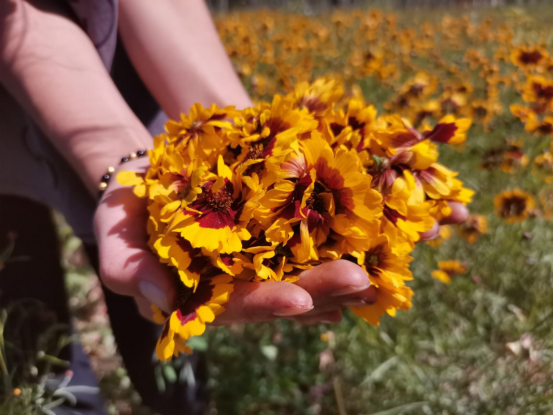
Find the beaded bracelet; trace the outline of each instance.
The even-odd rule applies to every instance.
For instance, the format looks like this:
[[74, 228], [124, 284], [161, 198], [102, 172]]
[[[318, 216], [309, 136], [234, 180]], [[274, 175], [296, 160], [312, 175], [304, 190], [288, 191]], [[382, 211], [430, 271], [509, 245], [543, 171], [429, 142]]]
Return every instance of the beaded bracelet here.
[[[99, 195], [101, 196], [106, 189], [111, 178], [113, 173], [115, 172], [115, 167], [110, 166], [102, 177], [100, 182], [99, 189]], [[149, 150], [139, 150], [139, 151], [131, 153], [127, 157], [123, 157], [120, 161], [119, 165], [127, 162], [147, 155]]]

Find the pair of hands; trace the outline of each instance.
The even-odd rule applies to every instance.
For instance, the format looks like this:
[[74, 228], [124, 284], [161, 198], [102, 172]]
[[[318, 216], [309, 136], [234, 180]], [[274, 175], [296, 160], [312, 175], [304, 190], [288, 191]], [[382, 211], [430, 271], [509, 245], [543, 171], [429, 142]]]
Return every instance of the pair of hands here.
[[[341, 321], [343, 307], [368, 305], [376, 301], [376, 290], [370, 286], [366, 273], [357, 265], [345, 260], [336, 260], [301, 272], [299, 281], [293, 284], [273, 281], [258, 283], [236, 281], [234, 291], [224, 313], [217, 318], [216, 323], [222, 325], [273, 320], [279, 318], [291, 319], [303, 324], [336, 323]], [[115, 293], [134, 297], [141, 315], [148, 319], [152, 319], [151, 303], [168, 312], [172, 312], [175, 296], [170, 270], [151, 252], [147, 244], [148, 237], [145, 224], [147, 219], [146, 199], [138, 199], [129, 187], [123, 187], [112, 179], [97, 209], [94, 222], [100, 257], [100, 271], [104, 284]], [[467, 209], [461, 204], [451, 202], [452, 214], [442, 223], [458, 223], [464, 221], [468, 215]], [[148, 159], [139, 159], [122, 165], [122, 170], [147, 171]], [[435, 238], [439, 232], [439, 225], [435, 224], [434, 228], [421, 235], [421, 241]]]

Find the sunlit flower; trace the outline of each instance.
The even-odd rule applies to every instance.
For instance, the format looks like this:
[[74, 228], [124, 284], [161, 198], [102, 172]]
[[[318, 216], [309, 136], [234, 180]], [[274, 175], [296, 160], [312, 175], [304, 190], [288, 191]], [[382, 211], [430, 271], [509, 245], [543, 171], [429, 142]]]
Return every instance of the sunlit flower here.
[[230, 134], [231, 146], [239, 152], [235, 164], [242, 165], [243, 174], [251, 175], [253, 173], [260, 175], [265, 171], [276, 172], [288, 154], [298, 148], [298, 135], [308, 133], [316, 128], [318, 124], [311, 114], [294, 109], [294, 101], [289, 98], [283, 98], [277, 95], [271, 105], [260, 105], [254, 109], [246, 109], [240, 116], [235, 118], [235, 127]]
[[496, 196], [494, 200], [495, 209], [497, 215], [508, 223], [521, 222], [525, 220], [529, 217], [530, 213], [534, 207], [534, 199], [530, 194], [518, 189], [511, 191], [505, 191]]
[[173, 147], [187, 160], [192, 160], [197, 157], [214, 164], [225, 145], [225, 137], [223, 132], [230, 128], [231, 124], [228, 120], [233, 118], [236, 113], [234, 107], [218, 108], [215, 104], [208, 108], [204, 108], [199, 102], [192, 106], [188, 115], [182, 114], [180, 121], [175, 121], [169, 120], [166, 125], [166, 138], [168, 145]]
[[298, 107], [305, 109], [314, 115], [315, 117], [320, 118], [328, 114], [343, 94], [343, 88], [335, 80], [327, 79], [319, 79], [310, 84], [306, 82], [301, 83], [296, 86], [293, 94]]
[[544, 108], [553, 109], [553, 80], [547, 79], [544, 76], [532, 75], [527, 80], [523, 88], [522, 98], [525, 102], [532, 103], [537, 103], [543, 105]]
[[466, 273], [467, 269], [465, 264], [461, 262], [453, 260], [447, 261], [440, 261], [438, 264], [439, 270], [432, 271], [432, 277], [446, 284], [451, 283], [451, 276], [462, 274]]
[[156, 347], [156, 353], [159, 359], [163, 361], [168, 360], [182, 353], [191, 353], [191, 349], [186, 345], [186, 341], [195, 336], [203, 335], [207, 324], [213, 322], [216, 316], [225, 311], [224, 304], [227, 303], [233, 290], [232, 277], [227, 275], [220, 275], [209, 278], [203, 278], [200, 282], [196, 291], [181, 287], [177, 293], [176, 310], [169, 315], [159, 310], [156, 306], [152, 306], [154, 318], [158, 324], [163, 324], [163, 328]]
[[553, 183], [553, 154], [551, 150], [548, 150], [537, 156], [534, 161], [534, 171], [537, 175], [541, 176], [546, 183]]
[[537, 67], [546, 60], [549, 56], [545, 49], [539, 46], [520, 46], [512, 50], [510, 57], [512, 63], [525, 70], [533, 69]]
[[411, 302], [412, 291], [405, 285], [405, 281], [412, 279], [412, 275], [409, 269], [408, 265], [412, 258], [407, 255], [397, 255], [392, 251], [388, 237], [381, 235], [372, 241], [367, 251], [355, 254], [359, 265], [367, 272], [369, 280], [376, 291], [376, 303], [361, 307], [350, 307], [354, 313], [373, 325], [379, 325], [380, 317], [386, 313], [394, 317], [397, 309], [405, 310], [410, 308]]
[[482, 215], [478, 214], [472, 214], [462, 223], [458, 225], [458, 230], [460, 235], [470, 243], [473, 244], [478, 240], [479, 236], [487, 232], [488, 226], [488, 222], [486, 217]]
[[253, 178], [246, 177], [242, 178], [235, 174], [219, 159], [218, 176], [216, 180], [210, 180], [202, 185], [202, 192], [195, 201], [180, 210], [174, 217], [170, 226], [170, 231], [178, 233], [185, 239], [189, 241], [193, 248], [204, 248], [211, 252], [216, 251], [222, 253], [239, 252], [242, 248], [242, 241], [250, 238], [250, 234], [246, 227], [253, 214], [254, 209], [259, 205], [259, 200], [263, 195], [263, 190], [255, 174]]
[[553, 116], [547, 116], [540, 120], [536, 118], [532, 118], [528, 119], [525, 125], [525, 130], [529, 132], [533, 133], [539, 136], [553, 136]]

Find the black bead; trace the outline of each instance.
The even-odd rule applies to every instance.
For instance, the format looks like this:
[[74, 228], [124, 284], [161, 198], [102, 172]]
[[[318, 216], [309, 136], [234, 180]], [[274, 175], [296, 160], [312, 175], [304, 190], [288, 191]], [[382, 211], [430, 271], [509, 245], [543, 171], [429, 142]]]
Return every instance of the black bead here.
[[110, 180], [111, 176], [110, 174], [106, 174], [102, 176], [102, 181], [105, 181], [106, 182]]
[[124, 157], [121, 159], [121, 163], [124, 163], [129, 161], [131, 159], [128, 157]]
[[146, 155], [146, 151], [144, 150], [138, 150], [140, 151], [136, 151], [138, 152], [136, 153], [138, 157], [142, 157], [142, 156]]

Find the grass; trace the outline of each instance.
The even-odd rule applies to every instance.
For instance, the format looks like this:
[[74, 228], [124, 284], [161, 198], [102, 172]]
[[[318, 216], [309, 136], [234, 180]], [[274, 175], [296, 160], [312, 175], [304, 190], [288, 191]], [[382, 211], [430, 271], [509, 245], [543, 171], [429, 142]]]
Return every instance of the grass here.
[[[553, 271], [553, 227], [540, 214], [518, 224], [506, 224], [494, 214], [493, 199], [500, 191], [519, 187], [535, 195], [553, 188], [532, 172], [531, 163], [513, 174], [479, 168], [485, 151], [504, 145], [506, 137], [524, 141], [524, 152], [532, 159], [550, 144], [550, 140], [531, 136], [506, 108], [518, 95], [512, 91], [503, 91], [504, 113], [495, 119], [489, 131], [478, 125], [472, 127], [465, 150], [443, 149], [441, 161], [453, 169], [477, 194], [470, 210], [487, 216], [490, 230], [473, 245], [456, 236], [435, 248], [422, 244], [417, 247], [412, 268], [416, 278], [411, 285], [415, 292], [413, 309], [384, 319], [379, 327], [372, 327], [347, 312], [341, 325], [303, 327], [286, 321], [208, 330], [208, 335], [194, 342], [195, 347], [208, 353], [212, 414], [235, 415], [384, 415], [411, 414], [524, 415], [553, 413]], [[94, 278], [83, 264], [77, 241], [62, 227], [69, 286], [82, 342], [90, 351], [112, 413], [146, 413], [129, 384], [116, 352]], [[468, 16], [476, 22], [486, 17], [513, 25], [516, 39], [544, 39], [550, 46], [553, 35], [545, 17], [553, 15], [553, 6], [541, 6], [533, 11], [514, 9], [474, 12]], [[372, 76], [358, 82], [367, 96], [380, 110], [400, 83], [382, 83]], [[445, 285], [429, 276], [438, 260], [455, 259], [468, 263], [466, 275], [454, 276], [451, 285]], [[422, 21], [440, 21], [440, 11], [399, 13], [401, 25], [418, 27]], [[479, 77], [473, 73], [468, 81], [478, 85]], [[22, 401], [10, 397], [7, 404], [19, 405]], [[454, 60], [459, 52], [442, 50]], [[27, 385], [24, 390], [37, 390], [38, 386]], [[338, 66], [317, 71], [338, 71]], [[485, 54], [493, 55], [494, 50], [484, 49]], [[27, 413], [12, 408], [12, 414]], [[245, 84], [251, 87], [249, 78], [244, 77]], [[400, 73], [401, 81], [408, 76]]]

